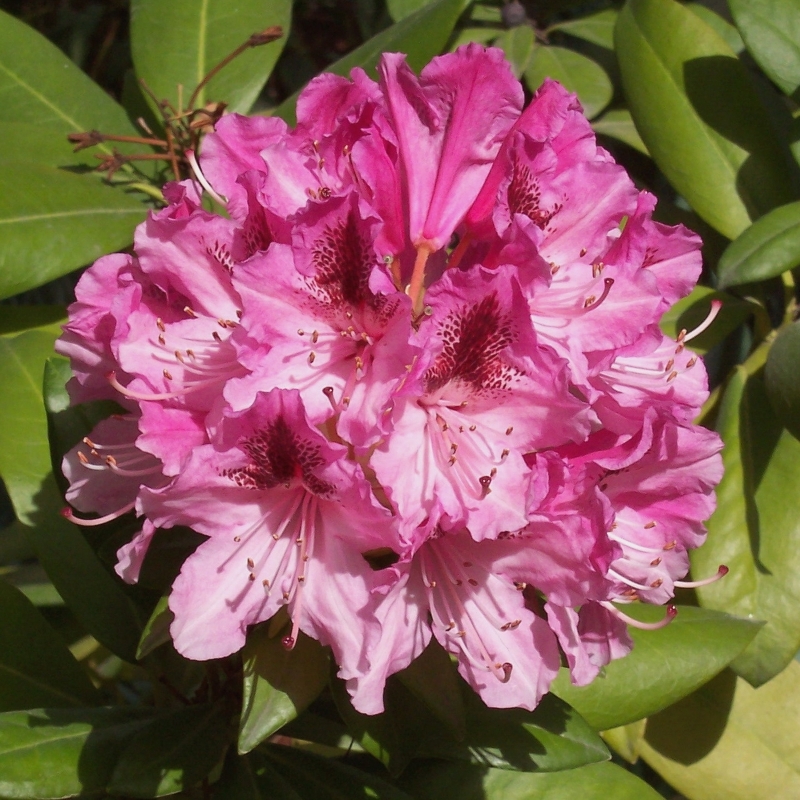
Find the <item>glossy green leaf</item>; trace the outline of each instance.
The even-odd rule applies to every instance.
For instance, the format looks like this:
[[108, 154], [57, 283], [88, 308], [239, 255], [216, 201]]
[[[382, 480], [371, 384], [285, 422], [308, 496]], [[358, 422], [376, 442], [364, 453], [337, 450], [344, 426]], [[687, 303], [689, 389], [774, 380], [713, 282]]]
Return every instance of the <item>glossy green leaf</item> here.
[[61, 129], [40, 124], [9, 122], [0, 122], [0, 132], [4, 145], [0, 153], [0, 297], [7, 297], [42, 284], [86, 264], [112, 250], [123, 248], [131, 242], [135, 226], [144, 218], [147, 209], [142, 200], [143, 195], [104, 183], [97, 174], [85, 174], [97, 161], [84, 152], [74, 155]]
[[503, 50], [516, 78], [520, 78], [527, 68], [533, 54], [535, 41], [532, 27], [525, 25], [514, 27], [502, 33], [495, 41], [495, 45]]
[[630, 113], [627, 109], [614, 109], [606, 112], [601, 118], [593, 120], [592, 125], [595, 133], [608, 136], [621, 141], [645, 155], [649, 155], [647, 148], [638, 133]]
[[693, 575], [712, 575], [720, 564], [728, 565], [730, 571], [724, 579], [696, 590], [702, 606], [768, 622], [731, 666], [754, 685], [760, 685], [784, 669], [800, 648], [800, 507], [800, 442], [784, 429], [770, 408], [761, 370], [749, 376], [746, 367], [738, 367], [731, 377], [720, 407], [717, 428], [724, 442], [723, 458], [725, 474], [717, 490], [717, 510], [708, 524], [709, 534], [706, 544], [691, 554]]
[[643, 781], [619, 766], [607, 763], [591, 765], [555, 773], [522, 773], [449, 763], [439, 764], [428, 763], [410, 770], [408, 776], [403, 776], [402, 785], [419, 800], [439, 800], [450, 797], [462, 800], [549, 800], [658, 800], [661, 796]]
[[131, 4], [131, 50], [138, 77], [144, 81], [159, 99], [168, 99], [177, 110], [185, 110], [194, 89], [213, 68], [253, 34], [275, 25], [283, 26], [284, 37], [277, 41], [247, 50], [226, 66], [201, 90], [194, 107], [201, 107], [208, 102], [226, 102], [230, 111], [245, 112], [250, 109], [270, 74], [284, 46], [291, 21], [291, 0], [241, 0], [234, 4], [226, 0], [171, 0], [167, 3], [156, 0], [133, 0]]
[[293, 650], [286, 650], [279, 635], [269, 638], [269, 625], [261, 625], [250, 632], [243, 652], [244, 686], [238, 745], [239, 753], [246, 753], [277, 731], [285, 724], [298, 716], [322, 691], [328, 684], [329, 662], [328, 650], [312, 639], [300, 633]]
[[662, 317], [660, 324], [662, 331], [673, 338], [677, 338], [681, 330], [691, 332], [706, 319], [711, 309], [711, 302], [715, 300], [721, 301], [722, 305], [711, 326], [688, 342], [687, 347], [700, 354], [704, 354], [721, 341], [746, 320], [755, 313], [759, 307], [749, 301], [724, 292], [718, 291], [702, 286], [697, 286], [690, 294], [673, 305]]
[[82, 795], [88, 796], [101, 794], [108, 782], [117, 758], [129, 742], [153, 716], [152, 710], [118, 708], [53, 709], [0, 713], [0, 798], [37, 798], [44, 800]]
[[[692, 692], [726, 667], [750, 642], [759, 630], [758, 623], [699, 608], [685, 606], [680, 608], [677, 617], [666, 628], [656, 631], [629, 629], [635, 644], [632, 653], [607, 665], [603, 674], [586, 687], [571, 686], [568, 670], [563, 669], [550, 689], [572, 706], [592, 725], [600, 730], [621, 726], [653, 714]], [[664, 617], [664, 608], [649, 606], [624, 609], [642, 620], [653, 621]]]
[[765, 120], [766, 114], [744, 68], [724, 39], [696, 15], [673, 0], [631, 0], [620, 13], [616, 30], [617, 55], [626, 98], [637, 129], [656, 163], [675, 188], [702, 218], [728, 238], [734, 239], [759, 215], [793, 198], [789, 162]]
[[9, 711], [26, 708], [92, 705], [98, 703], [99, 695], [86, 674], [59, 637], [29, 600], [17, 589], [0, 580], [0, 710]]
[[606, 760], [608, 752], [600, 737], [574, 710], [553, 695], [547, 695], [533, 713], [518, 709], [488, 709], [471, 689], [462, 684], [466, 715], [466, 735], [460, 739], [455, 738], [449, 728], [439, 722], [426, 705], [417, 700], [399, 680], [389, 680], [384, 696], [386, 710], [383, 714], [372, 716], [358, 714], [348, 702], [346, 692], [340, 682], [334, 683], [334, 697], [340, 712], [355, 739], [369, 752], [384, 762], [393, 774], [399, 774], [414, 757], [429, 757], [465, 761], [485, 766], [524, 771], [557, 771]]
[[220, 761], [230, 740], [230, 710], [220, 704], [192, 706], [161, 714], [139, 730], [120, 754], [108, 783], [109, 792], [138, 797], [156, 797], [174, 793], [192, 787], [209, 774]]
[[52, 475], [42, 388], [42, 376], [46, 360], [52, 355], [53, 336], [41, 331], [30, 331], [13, 338], [0, 338], [0, 372], [4, 380], [4, 390], [0, 395], [0, 417], [5, 422], [0, 428], [0, 470], [18, 517], [27, 526], [26, 531], [37, 552], [39, 559], [59, 593], [92, 635], [121, 657], [133, 660], [140, 630], [139, 613], [123, 591], [118, 580], [110, 575], [99, 561], [78, 527], [68, 522], [59, 513], [64, 501]]
[[690, 10], [718, 33], [728, 44], [737, 55], [741, 53], [745, 47], [744, 43], [736, 27], [729, 22], [712, 9], [700, 3], [691, 2], [685, 4], [685, 7]]
[[728, 4], [732, 15], [750, 53], [768, 76], [788, 95], [794, 95], [800, 87], [800, 8], [794, 0], [729, 0]]
[[472, 27], [459, 29], [455, 36], [450, 42], [448, 49], [449, 52], [453, 52], [461, 46], [471, 42], [476, 42], [487, 45], [498, 37], [499, 30], [489, 27], [482, 27], [478, 28]]
[[[325, 71], [348, 77], [352, 67], [361, 67], [369, 73], [373, 70], [384, 52], [401, 52], [406, 54], [408, 64], [417, 73], [436, 55], [444, 48], [460, 15], [468, 4], [470, 0], [436, 0], [376, 35], [347, 55], [327, 67]], [[292, 124], [296, 121], [295, 106], [299, 91], [281, 104], [274, 112]]]
[[535, 91], [547, 77], [555, 79], [564, 85], [569, 91], [577, 93], [586, 115], [590, 119], [600, 113], [609, 103], [613, 94], [613, 87], [609, 76], [601, 66], [591, 59], [577, 52], [556, 46], [537, 46], [525, 75], [526, 82], [531, 90]]
[[0, 319], [0, 336], [16, 335], [32, 328], [44, 328], [46, 333], [51, 333], [58, 336], [61, 331], [61, 323], [66, 320], [66, 308], [58, 305], [24, 305], [16, 306], [6, 305], [3, 309], [2, 319]]
[[430, 0], [387, 0], [386, 5], [390, 15], [395, 22], [397, 22], [414, 13], [432, 1]]
[[[95, 129], [108, 133], [127, 135], [140, 135], [127, 116], [123, 108], [116, 103], [58, 48], [35, 30], [9, 14], [0, 11], [0, 94], [3, 100], [0, 110], [0, 121], [36, 124], [59, 131], [61, 135]], [[105, 143], [97, 149], [110, 155], [112, 148]]]
[[[275, 745], [269, 745], [262, 748], [261, 753], [275, 772], [282, 776], [296, 794], [303, 800], [353, 800], [357, 798], [375, 798], [381, 800], [413, 800], [409, 795], [380, 778], [330, 758], [325, 758], [300, 749]], [[267, 797], [292, 797], [276, 792]]]
[[796, 438], [800, 439], [800, 323], [794, 322], [782, 330], [770, 349], [765, 368], [765, 382], [771, 405], [784, 425]]
[[713, 797], [728, 800], [752, 800], [756, 798], [800, 798], [800, 664], [792, 662], [785, 671], [757, 690], [727, 671], [689, 697], [648, 720], [644, 740], [638, 745], [641, 756], [677, 790], [690, 800], [708, 800]]
[[618, 14], [615, 9], [607, 9], [585, 16], [555, 23], [550, 26], [548, 31], [560, 31], [610, 50], [614, 49], [614, 29]]
[[769, 279], [800, 265], [800, 201], [777, 207], [756, 221], [728, 246], [720, 259], [718, 269], [718, 281], [720, 288]]
[[161, 597], [158, 602], [143, 629], [136, 653], [137, 660], [143, 659], [157, 648], [171, 640], [170, 626], [175, 616], [168, 607], [168, 597]]
[[240, 756], [232, 747], [227, 754], [220, 778], [214, 785], [214, 792], [217, 796], [226, 800], [263, 800], [267, 798], [279, 797], [283, 800], [299, 800], [297, 794], [293, 792], [288, 784], [284, 787], [287, 791], [283, 792], [274, 791], [265, 795], [261, 790], [259, 777], [256, 773], [256, 766], [254, 762], [258, 757]]

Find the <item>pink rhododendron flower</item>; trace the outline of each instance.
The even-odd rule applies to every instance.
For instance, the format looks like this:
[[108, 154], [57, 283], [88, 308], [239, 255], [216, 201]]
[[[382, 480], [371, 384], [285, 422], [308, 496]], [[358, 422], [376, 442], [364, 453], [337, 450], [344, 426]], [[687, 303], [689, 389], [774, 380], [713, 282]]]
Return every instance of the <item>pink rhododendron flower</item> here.
[[[358, 710], [379, 713], [386, 679], [416, 659], [433, 639], [456, 658], [461, 675], [490, 706], [535, 708], [563, 663], [580, 686], [632, 647], [620, 602], [668, 603], [688, 570], [688, 551], [702, 543], [721, 469], [719, 437], [692, 423], [708, 394], [706, 375], [685, 331], [674, 341], [658, 328], [662, 314], [693, 288], [700, 271], [699, 238], [685, 229], [653, 222], [654, 197], [638, 189], [596, 140], [576, 98], [548, 79], [523, 111], [523, 92], [500, 51], [473, 44], [436, 59], [416, 77], [399, 54], [384, 55], [375, 81], [359, 69], [348, 79], [324, 74], [310, 83], [298, 101], [298, 124], [293, 130], [277, 119], [224, 116], [205, 140], [193, 180], [165, 187], [166, 206], [138, 227], [133, 255], [105, 256], [83, 275], [58, 349], [73, 361], [73, 400], [115, 399], [126, 411], [103, 422], [64, 459], [71, 505], [95, 525], [131, 512], [141, 519], [141, 532], [119, 551], [117, 571], [136, 582], [156, 531], [186, 525], [207, 538], [182, 565], [169, 599], [174, 645], [187, 658], [225, 657], [243, 647], [250, 626], [285, 614], [284, 644], [292, 648], [300, 631], [330, 647]], [[199, 201], [202, 189], [227, 206], [227, 215], [210, 213]]]

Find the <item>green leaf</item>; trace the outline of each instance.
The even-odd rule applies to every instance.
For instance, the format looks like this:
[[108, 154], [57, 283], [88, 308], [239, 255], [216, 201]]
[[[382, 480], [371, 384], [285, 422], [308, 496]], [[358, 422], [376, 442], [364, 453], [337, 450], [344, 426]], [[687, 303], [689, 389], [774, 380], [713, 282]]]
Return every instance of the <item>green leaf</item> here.
[[572, 50], [554, 46], [536, 46], [531, 62], [525, 73], [525, 78], [530, 89], [534, 91], [538, 88], [546, 77], [554, 78], [564, 85], [569, 91], [577, 93], [586, 115], [590, 119], [600, 113], [609, 103], [613, 94], [613, 88], [610, 78], [602, 67], [591, 59]]
[[397, 22], [414, 13], [432, 1], [430, 0], [387, 0], [386, 5], [392, 19]]
[[768, 622], [731, 666], [755, 686], [764, 683], [784, 669], [800, 648], [800, 529], [800, 444], [770, 412], [761, 370], [749, 375], [746, 367], [737, 367], [731, 378], [720, 407], [717, 428], [724, 442], [723, 458], [725, 473], [717, 491], [717, 510], [708, 524], [709, 534], [706, 544], [691, 554], [692, 571], [695, 576], [712, 575], [722, 563], [730, 569], [726, 578], [696, 590], [702, 606]]
[[0, 132], [4, 145], [0, 153], [0, 299], [42, 284], [84, 265], [106, 253], [127, 246], [132, 239], [134, 227], [144, 218], [147, 209], [140, 194], [133, 194], [101, 181], [97, 174], [86, 174], [88, 153], [73, 154], [62, 130], [41, 124], [0, 122]]
[[715, 300], [721, 301], [722, 305], [712, 325], [686, 344], [690, 349], [700, 354], [704, 354], [721, 341], [759, 309], [757, 305], [749, 301], [724, 292], [718, 291], [702, 286], [697, 286], [690, 294], [673, 305], [661, 318], [660, 325], [663, 332], [673, 338], [677, 338], [681, 330], [692, 331], [706, 319], [711, 309], [711, 302]]
[[108, 792], [141, 797], [156, 797], [174, 793], [192, 787], [209, 774], [221, 760], [230, 741], [230, 709], [221, 704], [191, 706], [159, 715], [138, 731], [120, 754], [108, 783]]
[[[219, 780], [214, 784], [214, 792], [217, 797], [227, 800], [261, 800], [265, 797], [260, 788], [258, 775], [256, 775], [254, 759], [247, 756], [241, 756], [232, 749], [228, 750]], [[270, 798], [275, 798], [279, 797], [283, 800], [299, 800], [298, 796], [287, 785], [288, 793], [273, 792], [265, 796]]]
[[692, 2], [685, 4], [685, 7], [690, 10], [712, 28], [725, 40], [734, 52], [738, 55], [745, 49], [744, 43], [736, 27], [710, 8], [699, 3]]
[[410, 770], [410, 774], [403, 776], [402, 785], [419, 800], [439, 800], [453, 796], [459, 800], [547, 800], [657, 800], [662, 797], [643, 781], [621, 767], [610, 763], [596, 764], [555, 773], [517, 773], [501, 770], [446, 763], [442, 764], [425, 764]]
[[659, 168], [701, 217], [729, 239], [735, 239], [758, 215], [792, 199], [791, 169], [778, 141], [764, 121], [766, 114], [745, 70], [727, 43], [703, 20], [673, 0], [631, 0], [620, 13], [616, 30], [617, 55], [627, 102], [640, 135]]
[[785, 671], [761, 688], [754, 689], [728, 670], [692, 695], [648, 720], [644, 740], [638, 745], [641, 756], [677, 790], [690, 800], [721, 798], [728, 800], [752, 800], [756, 798], [800, 798], [800, 757], [797, 744], [800, 739], [800, 664], [793, 661]]
[[20, 591], [0, 580], [0, 711], [10, 711], [25, 708], [93, 705], [98, 702], [99, 694], [81, 667], [55, 632], [31, 603]]
[[800, 202], [795, 202], [776, 208], [756, 221], [728, 246], [720, 259], [718, 269], [718, 283], [721, 288], [773, 278], [800, 265]]
[[561, 22], [557, 22], [549, 26], [548, 33], [556, 30], [584, 40], [610, 50], [614, 50], [614, 29], [618, 14], [615, 9], [607, 9], [602, 11], [582, 17]]
[[16, 512], [36, 550], [40, 561], [59, 593], [88, 631], [111, 650], [124, 658], [133, 660], [140, 631], [138, 613], [123, 591], [118, 580], [110, 575], [99, 561], [78, 528], [58, 514], [64, 503], [52, 474], [41, 378], [46, 360], [52, 355], [53, 336], [41, 331], [30, 331], [13, 338], [0, 338], [0, 372], [4, 380], [4, 390], [0, 395], [0, 418], [5, 422], [0, 428], [0, 470]]
[[105, 789], [118, 756], [128, 743], [153, 715], [151, 710], [124, 708], [98, 708], [94, 709], [53, 709], [0, 713], [0, 798], [37, 798], [41, 800], [97, 794]]
[[[444, 48], [460, 15], [470, 0], [438, 0], [427, 5], [373, 37], [355, 50], [326, 68], [326, 72], [348, 77], [351, 69], [358, 66], [369, 72], [374, 69], [383, 52], [402, 52], [406, 54], [409, 67], [418, 72], [436, 55]], [[298, 91], [272, 112], [292, 124], [296, 121], [295, 110]]]
[[133, 0], [131, 4], [131, 50], [137, 74], [160, 99], [168, 99], [177, 111], [184, 111], [194, 89], [213, 68], [253, 34], [275, 25], [283, 26], [285, 37], [275, 42], [249, 49], [223, 68], [200, 92], [195, 103], [198, 108], [210, 101], [227, 103], [229, 110], [243, 113], [251, 108], [277, 61], [288, 35], [291, 18], [291, 0], [245, 0], [232, 4], [226, 0], [171, 0], [167, 3], [156, 0]]
[[352, 708], [341, 682], [333, 682], [334, 699], [353, 736], [366, 750], [385, 763], [393, 774], [399, 774], [414, 757], [429, 757], [465, 761], [485, 766], [524, 771], [557, 771], [606, 760], [609, 754], [601, 739], [575, 711], [553, 695], [546, 695], [534, 712], [517, 709], [488, 709], [470, 687], [461, 684], [466, 711], [466, 735], [459, 740], [434, 717], [427, 707], [416, 699], [399, 680], [389, 679], [385, 693], [386, 712], [373, 716], [361, 715]]
[[771, 405], [784, 425], [798, 440], [800, 437], [800, 323], [794, 322], [782, 330], [770, 349], [765, 368], [765, 382]]
[[[303, 800], [352, 800], [356, 798], [378, 798], [382, 800], [413, 800], [409, 795], [381, 779], [333, 759], [323, 757], [295, 748], [276, 745], [266, 745], [260, 751], [274, 771], [281, 775], [296, 794]], [[292, 800], [291, 796], [274, 790], [264, 796]], [[273, 777], [270, 782], [270, 787], [279, 788]]]
[[328, 649], [301, 633], [293, 649], [286, 651], [280, 635], [269, 638], [269, 625], [261, 625], [250, 632], [243, 652], [244, 672], [244, 687], [238, 746], [239, 753], [247, 753], [290, 721], [296, 718], [322, 691], [328, 684], [329, 662]]
[[16, 335], [32, 328], [43, 328], [45, 333], [50, 333], [57, 337], [61, 331], [61, 323], [66, 320], [66, 307], [54, 305], [22, 305], [18, 306], [4, 305], [3, 310], [3, 315], [0, 321], [0, 336]]
[[[631, 654], [606, 666], [602, 675], [586, 687], [571, 686], [568, 670], [563, 668], [550, 689], [577, 710], [589, 723], [599, 730], [621, 726], [648, 716], [668, 706], [692, 692], [722, 670], [749, 644], [760, 628], [758, 623], [699, 608], [685, 606], [680, 608], [677, 617], [665, 628], [654, 632], [628, 628], [635, 644]], [[664, 609], [649, 606], [630, 607], [626, 611], [645, 621], [654, 621], [663, 617]]]
[[601, 118], [593, 120], [592, 125], [595, 133], [608, 136], [617, 139], [644, 154], [649, 155], [647, 148], [638, 133], [630, 113], [627, 109], [614, 109], [606, 112]]
[[495, 45], [503, 50], [512, 67], [515, 77], [519, 79], [527, 68], [534, 51], [534, 38], [533, 29], [526, 25], [520, 25], [512, 28], [502, 33], [495, 41]]
[[168, 597], [161, 597], [158, 602], [143, 629], [136, 653], [137, 660], [143, 659], [161, 645], [171, 641], [170, 626], [175, 616], [168, 607]]
[[800, 9], [794, 0], [729, 0], [730, 11], [751, 55], [768, 76], [788, 95], [794, 95], [800, 87]]

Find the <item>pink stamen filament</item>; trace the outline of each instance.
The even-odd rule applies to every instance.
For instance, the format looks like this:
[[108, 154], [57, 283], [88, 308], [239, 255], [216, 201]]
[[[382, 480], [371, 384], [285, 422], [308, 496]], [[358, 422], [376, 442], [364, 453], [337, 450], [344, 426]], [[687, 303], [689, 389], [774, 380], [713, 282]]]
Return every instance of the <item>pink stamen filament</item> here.
[[708, 578], [696, 581], [675, 581], [674, 586], [682, 588], [696, 588], [712, 584], [719, 580], [728, 574], [729, 570], [727, 566], [721, 565], [716, 573], [712, 576]]
[[610, 539], [617, 542], [625, 547], [644, 553], [651, 554], [660, 554], [663, 552], [663, 548], [650, 547], [632, 542], [624, 538], [613, 532], [609, 532], [607, 535]]
[[677, 614], [677, 608], [673, 605], [667, 606], [665, 618], [657, 622], [648, 623], [637, 620], [625, 614], [618, 609], [611, 603], [607, 601], [601, 601], [600, 605], [605, 608], [624, 623], [633, 627], [643, 630], [657, 630], [665, 627], [674, 619]]
[[155, 401], [171, 399], [181, 397], [204, 388], [218, 384], [222, 378], [222, 376], [196, 382], [189, 386], [185, 386], [181, 389], [169, 392], [155, 393], [145, 393], [129, 389], [118, 382], [115, 372], [112, 371], [106, 374], [106, 378], [111, 385], [123, 395], [132, 399], [144, 401]]
[[206, 192], [223, 207], [227, 207], [228, 200], [219, 194], [213, 189], [203, 173], [196, 158], [194, 151], [188, 149], [185, 153], [186, 157], [190, 164], [197, 180]]
[[722, 302], [718, 300], [712, 300], [710, 311], [702, 323], [690, 332], [686, 333], [681, 337], [679, 337], [679, 341], [688, 342], [701, 334], [711, 325], [717, 316], [722, 306]]
[[111, 513], [99, 518], [91, 520], [82, 519], [75, 516], [73, 510], [68, 507], [64, 508], [61, 512], [62, 516], [74, 523], [82, 526], [89, 527], [99, 526], [116, 519], [134, 509], [135, 505], [134, 501]]

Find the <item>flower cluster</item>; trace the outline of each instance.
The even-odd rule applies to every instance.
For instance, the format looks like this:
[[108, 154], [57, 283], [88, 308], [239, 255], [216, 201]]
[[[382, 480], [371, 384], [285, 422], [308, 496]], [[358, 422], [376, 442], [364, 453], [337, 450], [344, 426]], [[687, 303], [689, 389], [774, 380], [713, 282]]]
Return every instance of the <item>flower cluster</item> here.
[[[658, 329], [661, 314], [694, 287], [701, 265], [697, 236], [653, 221], [654, 197], [638, 189], [595, 139], [575, 97], [548, 80], [523, 111], [523, 92], [499, 50], [470, 45], [435, 60], [417, 77], [398, 53], [382, 57], [377, 83], [357, 69], [350, 80], [323, 74], [301, 94], [294, 130], [277, 118], [225, 116], [206, 138], [194, 181], [166, 186], [167, 205], [136, 230], [134, 254], [103, 257], [83, 275], [58, 350], [73, 360], [72, 400], [114, 399], [127, 410], [105, 421], [64, 459], [71, 505], [98, 524], [133, 510], [144, 522], [140, 533], [119, 551], [118, 574], [135, 582], [155, 530], [181, 525], [208, 537], [185, 562], [169, 596], [175, 647], [191, 660], [224, 657], [242, 648], [248, 628], [284, 609], [291, 621], [283, 642], [291, 648], [300, 631], [330, 646], [358, 710], [381, 712], [385, 679], [417, 658], [433, 637], [458, 659], [460, 673], [490, 706], [535, 708], [564, 660], [579, 686], [632, 646], [619, 602], [666, 603], [688, 569], [687, 550], [702, 543], [721, 471], [718, 436], [691, 423], [708, 394], [705, 372], [682, 332], [675, 341]], [[204, 209], [202, 191], [226, 206], [226, 217]]]

